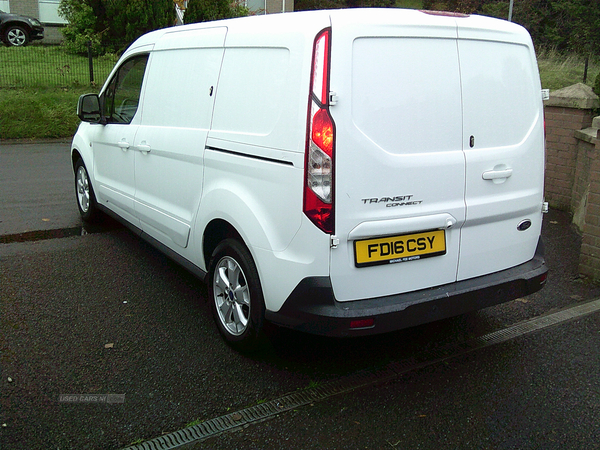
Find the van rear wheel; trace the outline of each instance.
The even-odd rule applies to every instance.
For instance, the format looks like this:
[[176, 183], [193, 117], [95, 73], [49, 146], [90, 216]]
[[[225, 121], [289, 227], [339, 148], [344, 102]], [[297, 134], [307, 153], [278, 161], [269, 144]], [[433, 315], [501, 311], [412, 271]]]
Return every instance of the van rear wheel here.
[[240, 351], [252, 351], [258, 349], [262, 336], [265, 310], [263, 294], [256, 266], [247, 248], [236, 239], [225, 239], [218, 245], [213, 253], [209, 267], [210, 281], [209, 292], [214, 320], [221, 334], [229, 345]]

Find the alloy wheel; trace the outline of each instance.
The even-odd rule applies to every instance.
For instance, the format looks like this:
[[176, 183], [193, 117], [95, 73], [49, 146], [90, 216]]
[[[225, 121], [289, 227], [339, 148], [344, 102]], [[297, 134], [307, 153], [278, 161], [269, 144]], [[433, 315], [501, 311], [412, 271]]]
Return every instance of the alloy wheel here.
[[223, 326], [231, 335], [238, 336], [244, 333], [250, 321], [250, 292], [245, 275], [241, 267], [236, 260], [229, 256], [225, 256], [219, 260], [214, 272], [213, 287], [215, 305], [220, 320]]

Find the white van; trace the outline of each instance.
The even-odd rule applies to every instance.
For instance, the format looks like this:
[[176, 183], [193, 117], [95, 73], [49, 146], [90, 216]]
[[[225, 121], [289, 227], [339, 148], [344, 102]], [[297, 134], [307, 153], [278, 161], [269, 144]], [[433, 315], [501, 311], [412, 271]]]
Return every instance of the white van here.
[[216, 323], [228, 343], [241, 350], [254, 347], [265, 321], [321, 335], [356, 336], [386, 332], [467, 312], [534, 293], [544, 285], [547, 273], [540, 236], [543, 209], [544, 135], [542, 95], [533, 45], [527, 32], [520, 26], [496, 19], [448, 13], [386, 9], [352, 9], [269, 15], [168, 28], [146, 34], [131, 45], [114, 68], [100, 94], [82, 95], [77, 110], [82, 122], [71, 145], [79, 210], [85, 220], [93, 220], [100, 210], [114, 215], [177, 261], [207, 280]]

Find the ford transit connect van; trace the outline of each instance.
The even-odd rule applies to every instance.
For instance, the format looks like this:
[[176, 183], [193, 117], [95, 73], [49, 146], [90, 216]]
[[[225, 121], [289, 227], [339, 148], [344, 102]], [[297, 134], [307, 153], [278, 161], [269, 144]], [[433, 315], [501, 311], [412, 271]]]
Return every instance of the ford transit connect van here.
[[265, 321], [321, 335], [358, 336], [391, 331], [486, 307], [533, 293], [544, 285], [547, 273], [540, 236], [543, 208], [544, 139], [542, 95], [533, 45], [527, 32], [519, 25], [484, 17], [390, 9], [352, 9], [282, 14], [188, 25], [151, 32], [136, 40], [119, 60], [99, 95], [82, 95], [77, 108], [82, 122], [72, 142], [72, 159], [79, 210], [84, 220], [93, 220], [100, 210], [116, 216], [175, 260], [207, 281], [215, 322], [228, 343], [243, 350], [255, 346]]

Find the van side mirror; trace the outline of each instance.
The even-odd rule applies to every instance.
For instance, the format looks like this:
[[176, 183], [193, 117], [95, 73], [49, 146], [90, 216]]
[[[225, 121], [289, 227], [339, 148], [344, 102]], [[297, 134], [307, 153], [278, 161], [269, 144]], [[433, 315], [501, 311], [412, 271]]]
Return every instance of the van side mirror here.
[[77, 107], [77, 115], [82, 121], [92, 123], [102, 123], [102, 117], [99, 96], [96, 94], [85, 94], [80, 96]]

